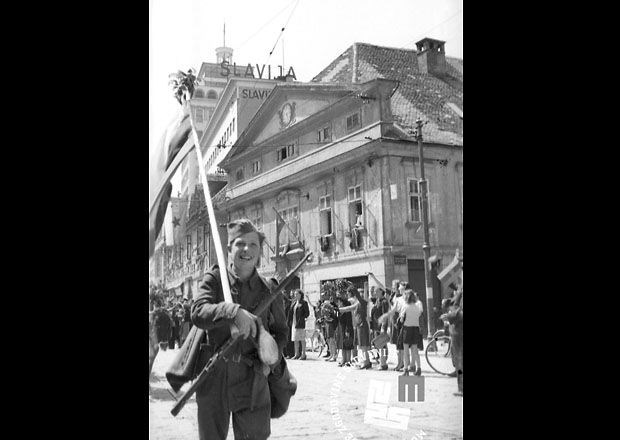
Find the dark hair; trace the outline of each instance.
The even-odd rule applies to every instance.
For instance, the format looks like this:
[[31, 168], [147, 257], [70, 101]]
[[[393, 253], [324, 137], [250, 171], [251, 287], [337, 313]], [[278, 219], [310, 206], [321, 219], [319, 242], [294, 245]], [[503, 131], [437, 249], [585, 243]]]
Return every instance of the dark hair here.
[[417, 294], [411, 289], [406, 289], [404, 293], [404, 296], [407, 304], [408, 303], [409, 304], [417, 302]]
[[399, 286], [401, 285], [405, 287], [405, 289], [411, 289], [411, 288], [410, 284], [406, 281], [405, 282], [404, 280], [399, 282]]
[[241, 218], [241, 219], [234, 220], [227, 224], [228, 236], [228, 246], [231, 246], [234, 240], [245, 233], [256, 232], [258, 236], [259, 240], [259, 244], [262, 246], [265, 238], [265, 234], [257, 229], [250, 219]]
[[294, 291], [294, 295], [295, 294], [299, 293], [301, 296], [302, 301], [304, 298], [304, 294], [302, 290], [300, 289], [295, 289]]
[[347, 293], [352, 296], [353, 296], [360, 301], [362, 300], [361, 294], [359, 292], [357, 288], [353, 286], [349, 286], [347, 289]]

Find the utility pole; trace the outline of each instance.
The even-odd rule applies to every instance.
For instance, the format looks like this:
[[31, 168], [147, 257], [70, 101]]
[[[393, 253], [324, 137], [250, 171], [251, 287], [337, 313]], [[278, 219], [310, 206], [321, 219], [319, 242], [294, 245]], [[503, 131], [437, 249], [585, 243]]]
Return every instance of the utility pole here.
[[431, 337], [435, 331], [435, 325], [433, 313], [434, 304], [433, 303], [433, 292], [430, 267], [430, 253], [428, 215], [428, 194], [427, 181], [425, 178], [422, 128], [424, 124], [418, 115], [416, 122], [416, 129], [413, 134], [416, 139], [418, 144], [420, 167], [420, 175], [419, 184], [421, 196], [422, 212], [423, 234], [424, 269], [426, 289], [426, 305], [425, 309], [427, 318], [428, 332], [428, 337]]

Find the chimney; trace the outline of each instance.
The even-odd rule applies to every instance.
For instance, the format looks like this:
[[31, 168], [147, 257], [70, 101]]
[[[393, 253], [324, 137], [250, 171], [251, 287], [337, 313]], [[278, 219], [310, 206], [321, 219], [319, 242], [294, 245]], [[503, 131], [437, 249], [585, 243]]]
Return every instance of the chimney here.
[[429, 38], [424, 38], [416, 43], [418, 54], [417, 53], [419, 71], [422, 73], [440, 75], [446, 73], [445, 46], [445, 41], [437, 40]]

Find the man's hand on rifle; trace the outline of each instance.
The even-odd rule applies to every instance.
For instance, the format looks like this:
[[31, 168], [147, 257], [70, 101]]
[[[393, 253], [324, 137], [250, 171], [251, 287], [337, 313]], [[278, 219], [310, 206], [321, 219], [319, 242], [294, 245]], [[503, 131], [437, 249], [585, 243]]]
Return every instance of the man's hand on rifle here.
[[255, 315], [240, 307], [239, 307], [233, 323], [237, 328], [239, 332], [241, 337], [245, 339], [249, 336], [253, 338], [257, 336], [257, 326], [256, 324], [257, 318]]

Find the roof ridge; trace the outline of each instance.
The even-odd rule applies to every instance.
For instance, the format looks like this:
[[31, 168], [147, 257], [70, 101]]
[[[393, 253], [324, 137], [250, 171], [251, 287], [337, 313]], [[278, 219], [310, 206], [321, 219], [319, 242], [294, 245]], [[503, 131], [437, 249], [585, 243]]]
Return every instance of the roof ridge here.
[[361, 42], [356, 42], [352, 44], [370, 46], [380, 48], [398, 50], [405, 50], [410, 51], [417, 52], [417, 50], [404, 47], [384, 46], [369, 43]]
[[[362, 42], [355, 42], [352, 44], [359, 45], [363, 45], [368, 46], [385, 49], [396, 50], [410, 51], [411, 52], [418, 53], [417, 49], [413, 49], [405, 47], [385, 46], [374, 44]], [[448, 59], [452, 59], [461, 61], [464, 59], [460, 58], [446, 55], [445, 58]]]

